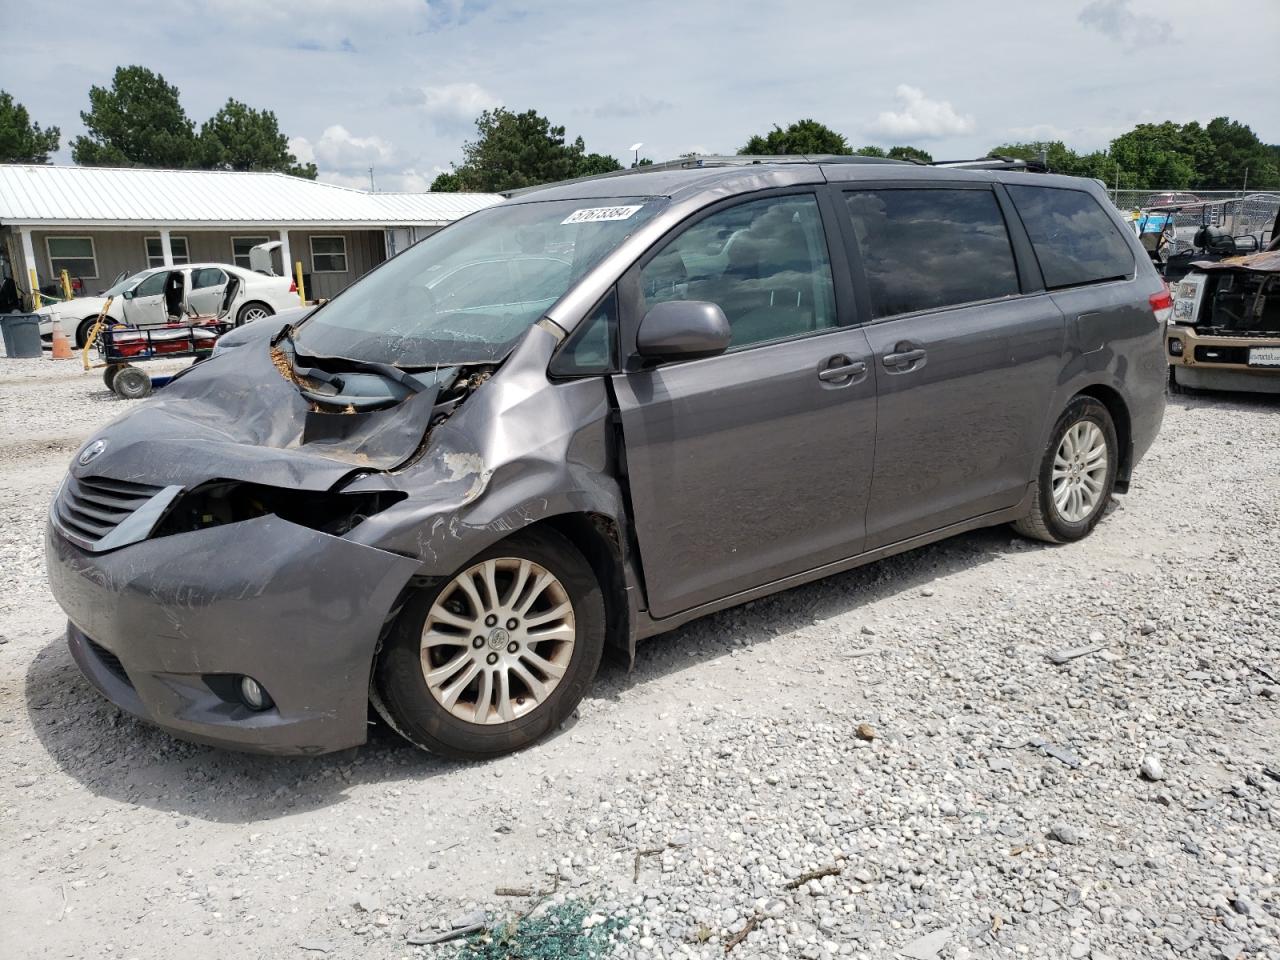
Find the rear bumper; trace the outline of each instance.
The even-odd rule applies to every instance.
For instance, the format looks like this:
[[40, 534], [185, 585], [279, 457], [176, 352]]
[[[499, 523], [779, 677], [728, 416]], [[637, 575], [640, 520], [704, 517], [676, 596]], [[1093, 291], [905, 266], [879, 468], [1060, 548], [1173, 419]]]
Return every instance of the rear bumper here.
[[[216, 746], [270, 754], [316, 754], [358, 745], [366, 739], [368, 682], [379, 633], [402, 588], [418, 566], [415, 561], [269, 517], [137, 543], [106, 554], [87, 555], [49, 525], [46, 535], [46, 556], [52, 592], [69, 617], [67, 637], [72, 656], [89, 681], [117, 706], [184, 739]], [[275, 706], [256, 713], [238, 701], [232, 679], [250, 675], [270, 693]]]

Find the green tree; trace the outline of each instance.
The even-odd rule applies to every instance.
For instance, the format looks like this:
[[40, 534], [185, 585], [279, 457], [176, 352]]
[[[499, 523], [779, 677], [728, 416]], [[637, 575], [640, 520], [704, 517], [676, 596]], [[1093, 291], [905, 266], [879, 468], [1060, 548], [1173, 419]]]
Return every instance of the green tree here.
[[60, 130], [57, 126], [44, 129], [31, 120], [27, 110], [22, 104], [16, 102], [8, 92], [0, 90], [0, 163], [46, 164], [50, 162], [50, 154], [57, 151], [60, 141]]
[[[581, 155], [577, 163], [575, 177], [598, 175], [622, 169], [622, 165], [612, 156], [595, 153]], [[585, 148], [580, 137], [575, 142], [575, 148], [580, 152]]]
[[768, 134], [752, 136], [738, 152], [739, 155], [850, 155], [853, 151], [844, 137], [818, 121], [811, 119], [802, 119], [783, 129], [776, 125]]
[[1111, 141], [1110, 156], [1123, 170], [1132, 172], [1136, 179], [1136, 187], [1143, 189], [1184, 189], [1196, 185], [1197, 171], [1184, 146], [1181, 125], [1167, 121], [1159, 124], [1139, 124], [1132, 130]]
[[1249, 126], [1222, 116], [1210, 121], [1203, 130], [1213, 147], [1213, 157], [1199, 173], [1204, 179], [1196, 185], [1207, 188], [1240, 189], [1247, 183], [1250, 189], [1274, 189], [1280, 187], [1280, 165], [1275, 148], [1262, 143]]
[[76, 163], [89, 166], [126, 165], [178, 168], [193, 166], [199, 159], [199, 143], [192, 123], [180, 103], [178, 90], [160, 75], [140, 66], [117, 67], [110, 88], [92, 86], [89, 94], [90, 110], [79, 114], [88, 132], [72, 141], [72, 156]]
[[460, 192], [464, 189], [460, 178], [456, 173], [450, 172], [442, 172], [435, 177], [430, 186], [431, 192]]
[[278, 171], [310, 179], [316, 179], [317, 171], [314, 163], [300, 164], [288, 148], [288, 138], [280, 131], [276, 115], [270, 110], [256, 110], [231, 97], [216, 114], [202, 125], [199, 136], [200, 150], [200, 166], [207, 169], [250, 171]]
[[854, 151], [854, 155], [878, 158], [884, 158], [888, 155], [883, 148], [872, 145], [866, 145]]
[[499, 192], [621, 169], [621, 165], [611, 156], [587, 152], [582, 137], [566, 143], [565, 127], [552, 125], [548, 119], [531, 110], [520, 113], [500, 107], [483, 112], [476, 120], [477, 138], [463, 145], [463, 163], [455, 167], [451, 173], [437, 176], [432, 188], [490, 192]]
[[889, 149], [886, 156], [891, 159], [904, 160], [917, 160], [926, 163], [932, 163], [933, 159], [932, 155], [922, 149], [911, 146], [894, 146]]

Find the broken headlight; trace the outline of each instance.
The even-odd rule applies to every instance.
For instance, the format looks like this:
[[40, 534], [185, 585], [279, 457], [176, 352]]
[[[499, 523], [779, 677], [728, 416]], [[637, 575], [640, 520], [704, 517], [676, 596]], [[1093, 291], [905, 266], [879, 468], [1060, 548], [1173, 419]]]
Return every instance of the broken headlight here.
[[179, 496], [153, 532], [154, 537], [194, 531], [269, 515], [334, 536], [343, 536], [368, 517], [386, 509], [407, 496], [401, 491], [350, 493], [288, 489], [246, 482], [218, 480], [205, 483]]

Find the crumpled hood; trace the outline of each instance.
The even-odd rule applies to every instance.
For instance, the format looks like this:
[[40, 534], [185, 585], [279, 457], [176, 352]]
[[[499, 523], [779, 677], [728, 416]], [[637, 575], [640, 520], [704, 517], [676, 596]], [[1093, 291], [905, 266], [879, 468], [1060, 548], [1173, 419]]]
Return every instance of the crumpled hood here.
[[229, 333], [215, 355], [182, 373], [154, 396], [119, 418], [93, 439], [106, 440], [102, 452], [85, 465], [73, 458], [71, 471], [74, 476], [102, 476], [159, 485], [191, 485], [214, 479], [238, 480], [308, 490], [325, 490], [358, 470], [392, 470], [409, 460], [423, 443], [438, 389], [424, 389], [391, 408], [365, 413], [318, 413], [273, 364], [270, 344], [283, 329], [278, 316]]

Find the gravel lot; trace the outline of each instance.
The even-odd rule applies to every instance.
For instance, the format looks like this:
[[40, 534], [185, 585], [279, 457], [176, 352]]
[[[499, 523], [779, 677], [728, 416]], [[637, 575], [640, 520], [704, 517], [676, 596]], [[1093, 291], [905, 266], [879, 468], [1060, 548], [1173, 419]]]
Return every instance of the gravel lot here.
[[[70, 362], [0, 360], [0, 935], [4, 957], [365, 958], [454, 957], [461, 945], [416, 946], [410, 943], [477, 920], [500, 925], [525, 913], [566, 921], [623, 957], [789, 957], [1280, 958], [1280, 401], [1224, 396], [1171, 399], [1163, 434], [1117, 507], [1087, 542], [1057, 549], [1029, 543], [1002, 529], [978, 532], [707, 619], [643, 646], [634, 671], [609, 663], [573, 723], [525, 754], [475, 766], [442, 762], [406, 747], [380, 727], [358, 752], [281, 762], [186, 745], [118, 713], [81, 679], [61, 640], [62, 618], [45, 585], [41, 540], [46, 506], [74, 449], [125, 406]], [[507, 926], [483, 956], [523, 956], [536, 946], [522, 926]]]

